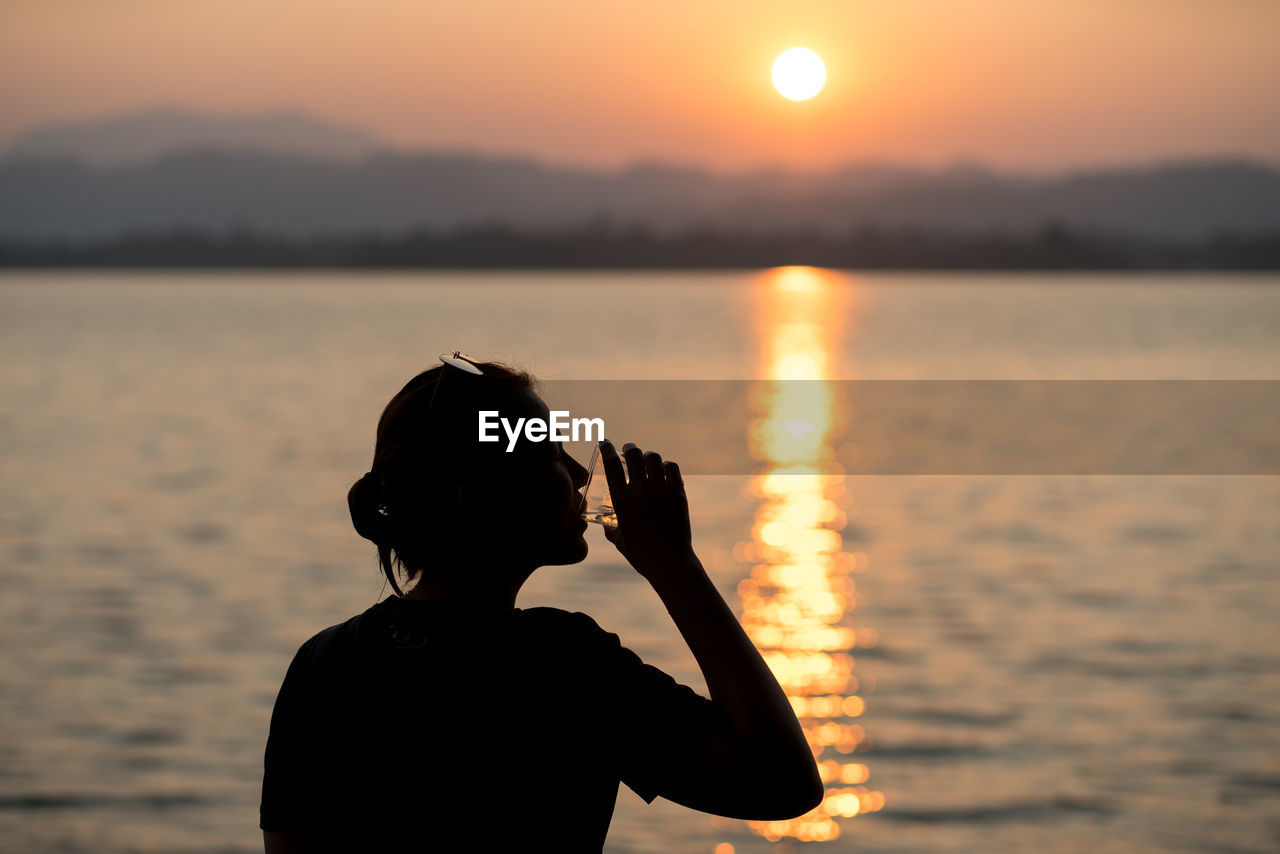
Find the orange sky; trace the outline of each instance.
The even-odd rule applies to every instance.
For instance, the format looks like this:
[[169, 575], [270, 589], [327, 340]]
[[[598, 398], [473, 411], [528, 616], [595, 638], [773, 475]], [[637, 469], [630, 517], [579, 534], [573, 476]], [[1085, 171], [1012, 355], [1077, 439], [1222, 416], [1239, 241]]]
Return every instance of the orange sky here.
[[[167, 105], [214, 111], [257, 111], [287, 107], [363, 127], [394, 144], [532, 155], [548, 161], [607, 168], [642, 159], [692, 164], [728, 171], [770, 165], [812, 169], [866, 159], [929, 165], [972, 159], [1007, 168], [1036, 170], [1194, 155], [1244, 154], [1280, 162], [1280, 3], [1273, 0], [857, 0], [766, 2], [755, 0], [455, 0], [0, 0], [0, 144], [29, 126]], [[829, 74], [826, 90], [810, 102], [787, 102], [770, 87], [769, 68], [776, 54], [793, 45], [808, 45], [823, 57]]]

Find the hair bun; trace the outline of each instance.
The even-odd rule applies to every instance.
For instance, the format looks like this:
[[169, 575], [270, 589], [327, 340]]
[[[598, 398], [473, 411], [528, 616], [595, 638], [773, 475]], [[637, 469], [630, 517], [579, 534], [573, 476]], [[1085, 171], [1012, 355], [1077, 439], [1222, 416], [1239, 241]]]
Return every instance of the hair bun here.
[[354, 483], [348, 493], [348, 506], [355, 529], [360, 536], [376, 543], [384, 543], [388, 537], [388, 527], [390, 520], [380, 479], [375, 472], [369, 471]]

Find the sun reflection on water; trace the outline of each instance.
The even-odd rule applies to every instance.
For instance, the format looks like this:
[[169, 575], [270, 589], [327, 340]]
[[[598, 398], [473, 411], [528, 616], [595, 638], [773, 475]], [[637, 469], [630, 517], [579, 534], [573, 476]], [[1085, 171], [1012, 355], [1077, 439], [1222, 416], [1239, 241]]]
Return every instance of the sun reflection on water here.
[[855, 504], [847, 493], [843, 468], [836, 462], [833, 442], [845, 419], [833, 364], [843, 320], [849, 316], [848, 293], [835, 274], [813, 268], [789, 267], [768, 271], [760, 283], [761, 340], [764, 344], [764, 379], [753, 387], [750, 448], [763, 467], [750, 483], [751, 493], [759, 502], [749, 539], [736, 545], [733, 556], [751, 569], [737, 589], [742, 603], [742, 623], [787, 694], [814, 753], [827, 792], [821, 805], [792, 820], [747, 822], [752, 831], [771, 840], [825, 841], [840, 837], [838, 820], [882, 809], [885, 797], [865, 785], [871, 775], [866, 764], [853, 758], [868, 749], [865, 730], [855, 721], [866, 709], [855, 670], [857, 649], [876, 646], [876, 632], [852, 618], [858, 599], [854, 577], [868, 568], [867, 555], [845, 549], [842, 533]]

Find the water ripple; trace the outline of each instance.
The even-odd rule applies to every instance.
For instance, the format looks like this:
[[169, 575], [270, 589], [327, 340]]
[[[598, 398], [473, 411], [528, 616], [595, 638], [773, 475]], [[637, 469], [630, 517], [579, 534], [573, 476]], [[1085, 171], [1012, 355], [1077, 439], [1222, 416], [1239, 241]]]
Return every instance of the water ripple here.
[[1116, 808], [1100, 800], [1063, 796], [1048, 799], [937, 808], [901, 809], [886, 809], [879, 814], [883, 819], [903, 822], [928, 823], [970, 822], [977, 823], [1036, 820], [1075, 814], [1111, 815], [1117, 812]]
[[63, 794], [20, 794], [0, 797], [0, 810], [35, 810], [113, 808], [156, 810], [178, 807], [210, 805], [214, 802], [204, 797], [192, 794], [163, 794], [159, 793], [130, 795], [84, 794], [67, 793]]

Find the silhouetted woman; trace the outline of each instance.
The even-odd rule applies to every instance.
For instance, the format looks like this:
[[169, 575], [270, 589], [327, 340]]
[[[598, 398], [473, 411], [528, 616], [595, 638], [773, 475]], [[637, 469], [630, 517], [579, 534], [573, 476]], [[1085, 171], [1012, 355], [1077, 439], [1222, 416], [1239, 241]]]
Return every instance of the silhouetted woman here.
[[[692, 548], [687, 501], [678, 466], [628, 444], [624, 450], [629, 480], [612, 445], [600, 447], [620, 526], [605, 535], [658, 594], [702, 669], [712, 699], [702, 697], [637, 657], [583, 613], [514, 606], [520, 586], [539, 566], [577, 563], [587, 555], [580, 501], [587, 472], [555, 442], [478, 443], [478, 411], [497, 410], [504, 419], [550, 416], [529, 375], [497, 364], [456, 359], [415, 376], [388, 404], [379, 421], [373, 467], [347, 496], [356, 530], [377, 545], [381, 565], [396, 594], [303, 643], [289, 668], [275, 705], [266, 751], [261, 816], [267, 851], [601, 851], [621, 780], [649, 803], [658, 795], [698, 810], [744, 819], [789, 819], [816, 806], [823, 792], [812, 753], [781, 688], [709, 579]], [[405, 593], [397, 582], [397, 568], [414, 585]]]

